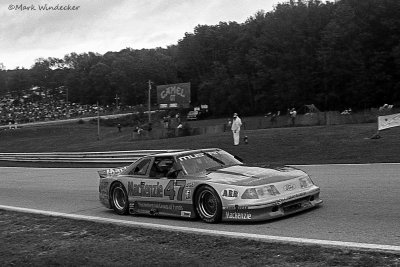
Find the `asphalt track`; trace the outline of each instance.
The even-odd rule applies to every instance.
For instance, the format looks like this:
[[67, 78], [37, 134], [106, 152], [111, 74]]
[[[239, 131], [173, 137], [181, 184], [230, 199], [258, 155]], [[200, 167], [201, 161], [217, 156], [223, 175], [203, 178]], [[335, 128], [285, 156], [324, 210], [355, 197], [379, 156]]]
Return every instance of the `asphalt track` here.
[[253, 237], [272, 236], [281, 241], [313, 240], [317, 243], [339, 245], [346, 246], [346, 242], [353, 244], [361, 244], [392, 249], [400, 252], [400, 164], [373, 164], [351, 165], [343, 164], [339, 165], [319, 165], [297, 166], [310, 174], [316, 184], [321, 187], [321, 198], [325, 201], [322, 207], [281, 219], [257, 223], [223, 223], [215, 225], [206, 224], [200, 221], [142, 216], [119, 216], [103, 207], [98, 201], [98, 182], [97, 169], [57, 169], [35, 168], [18, 168], [8, 167], [0, 168], [0, 209], [8, 206], [61, 213], [73, 216], [91, 216], [100, 217], [111, 222], [125, 221], [137, 225], [161, 225], [165, 228], [172, 228], [196, 232], [213, 233], [219, 233], [228, 232], [232, 235]]

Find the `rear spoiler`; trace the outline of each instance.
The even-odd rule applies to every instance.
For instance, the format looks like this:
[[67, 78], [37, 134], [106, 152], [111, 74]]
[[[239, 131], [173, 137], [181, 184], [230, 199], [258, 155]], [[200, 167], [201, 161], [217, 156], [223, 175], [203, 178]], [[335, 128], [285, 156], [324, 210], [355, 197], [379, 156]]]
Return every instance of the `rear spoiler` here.
[[101, 178], [105, 178], [111, 176], [116, 176], [118, 175], [128, 167], [126, 165], [125, 167], [121, 167], [106, 169], [98, 171], [99, 177]]

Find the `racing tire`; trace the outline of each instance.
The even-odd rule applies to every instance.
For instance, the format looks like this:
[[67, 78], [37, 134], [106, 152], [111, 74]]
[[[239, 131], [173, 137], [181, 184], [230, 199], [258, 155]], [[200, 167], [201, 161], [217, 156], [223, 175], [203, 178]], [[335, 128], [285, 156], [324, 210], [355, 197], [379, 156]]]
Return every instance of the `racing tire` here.
[[111, 205], [113, 209], [117, 214], [121, 215], [125, 215], [129, 213], [129, 208], [128, 195], [124, 186], [120, 182], [116, 182], [118, 183], [113, 184], [110, 191], [111, 193]]
[[202, 186], [196, 194], [195, 203], [197, 213], [202, 220], [207, 223], [216, 223], [220, 221], [222, 217], [222, 204], [220, 199], [218, 195], [215, 190], [211, 187], [206, 185], [207, 186]]

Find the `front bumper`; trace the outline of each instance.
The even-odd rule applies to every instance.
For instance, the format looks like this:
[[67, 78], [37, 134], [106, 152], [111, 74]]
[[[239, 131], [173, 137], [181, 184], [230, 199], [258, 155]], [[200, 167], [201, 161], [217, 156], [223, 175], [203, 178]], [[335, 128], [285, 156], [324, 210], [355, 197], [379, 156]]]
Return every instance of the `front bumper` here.
[[238, 205], [223, 207], [222, 221], [262, 221], [281, 217], [296, 213], [315, 207], [319, 205], [323, 202], [319, 197], [320, 192], [318, 188], [318, 190], [314, 190], [305, 195], [295, 199], [283, 199], [260, 205], [239, 206]]

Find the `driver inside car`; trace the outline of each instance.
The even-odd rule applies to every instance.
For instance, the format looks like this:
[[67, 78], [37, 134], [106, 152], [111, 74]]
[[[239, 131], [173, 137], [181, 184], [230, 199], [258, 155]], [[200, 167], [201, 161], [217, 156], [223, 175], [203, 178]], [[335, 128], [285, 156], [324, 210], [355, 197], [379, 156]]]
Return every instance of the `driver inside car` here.
[[156, 158], [150, 171], [150, 177], [153, 178], [160, 178], [167, 177], [167, 175], [171, 169], [173, 165], [173, 160], [169, 158], [167, 159], [158, 159]]

